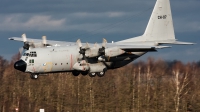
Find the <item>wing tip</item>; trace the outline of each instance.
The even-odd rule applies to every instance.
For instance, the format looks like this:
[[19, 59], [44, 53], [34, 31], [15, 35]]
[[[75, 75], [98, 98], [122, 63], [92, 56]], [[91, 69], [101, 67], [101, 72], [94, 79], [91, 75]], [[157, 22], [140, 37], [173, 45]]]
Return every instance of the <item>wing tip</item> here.
[[7, 38], [10, 40], [15, 40], [12, 38]]

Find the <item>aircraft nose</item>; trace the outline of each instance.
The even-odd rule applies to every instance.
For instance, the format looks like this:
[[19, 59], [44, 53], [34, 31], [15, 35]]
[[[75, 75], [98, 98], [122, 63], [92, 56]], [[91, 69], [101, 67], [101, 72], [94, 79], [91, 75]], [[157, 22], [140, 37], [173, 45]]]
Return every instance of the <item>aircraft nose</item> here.
[[27, 63], [22, 60], [17, 61], [14, 65], [14, 68], [20, 71], [25, 72], [26, 71]]

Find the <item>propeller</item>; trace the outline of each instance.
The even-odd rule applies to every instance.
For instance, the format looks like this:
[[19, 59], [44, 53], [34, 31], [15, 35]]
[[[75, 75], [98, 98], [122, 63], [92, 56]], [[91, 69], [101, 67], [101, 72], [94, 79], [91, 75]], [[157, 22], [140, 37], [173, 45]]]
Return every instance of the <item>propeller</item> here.
[[86, 43], [85, 48], [85, 49], [89, 49], [90, 48], [89, 43]]
[[[79, 53], [82, 54], [83, 58], [82, 56], [82, 59], [86, 59], [85, 54], [86, 49], [84, 48], [82, 48], [82, 44], [80, 39], [78, 39], [77, 42], [77, 44], [80, 50]], [[88, 46], [89, 48], [89, 43]]]
[[27, 50], [31, 49], [29, 48], [41, 47], [52, 46], [49, 44], [47, 44], [47, 37], [46, 36], [42, 36], [42, 43], [41, 41], [42, 45], [39, 43], [38, 44], [33, 42], [32, 40], [32, 42], [28, 41], [27, 40], [26, 34], [24, 32], [24, 35], [23, 33], [21, 37], [24, 43], [23, 47], [19, 48], [19, 53], [21, 57], [24, 49]]
[[43, 46], [47, 46], [47, 40], [46, 36], [42, 36], [42, 42]]
[[25, 33], [21, 35], [23, 36], [21, 36], [23, 40], [23, 42], [27, 42], [26, 34]]
[[109, 61], [111, 57], [117, 56], [122, 54], [126, 51], [124, 51], [117, 47], [106, 48], [107, 40], [103, 38], [102, 45], [102, 47], [98, 46], [100, 45], [96, 43], [95, 42], [94, 47], [90, 47], [88, 43], [85, 43], [87, 44], [83, 47], [81, 42], [79, 38], [77, 41], [77, 45], [78, 45], [80, 49], [79, 53], [82, 54], [82, 58], [83, 60], [87, 60], [89, 58], [99, 57], [98, 58], [99, 61], [104, 61], [108, 60]]
[[103, 37], [102, 48], [99, 48], [99, 54], [101, 55], [105, 55], [105, 51], [107, 40], [104, 38]]
[[23, 36], [21, 36], [23, 40], [24, 44], [23, 48], [27, 50], [28, 50], [30, 46], [28, 41], [27, 40], [25, 32], [24, 34], [21, 35]]
[[86, 43], [84, 47], [83, 46], [79, 38], [77, 41], [77, 44], [80, 50], [79, 51], [80, 55], [81, 53], [83, 57], [82, 58], [82, 59], [86, 59], [86, 57], [94, 57], [101, 56], [105, 56], [105, 51], [107, 40], [103, 38], [102, 47], [98, 46], [100, 45], [96, 43], [95, 42], [94, 47], [90, 47], [89, 44], [90, 43]]
[[24, 50], [22, 46], [20, 49], [19, 47], [19, 52], [20, 56], [22, 56], [23, 50]]
[[24, 43], [23, 47], [20, 47], [19, 50], [19, 54], [21, 57], [24, 49], [29, 49], [29, 42], [27, 42], [26, 34], [24, 32], [24, 35], [23, 33], [21, 37]]

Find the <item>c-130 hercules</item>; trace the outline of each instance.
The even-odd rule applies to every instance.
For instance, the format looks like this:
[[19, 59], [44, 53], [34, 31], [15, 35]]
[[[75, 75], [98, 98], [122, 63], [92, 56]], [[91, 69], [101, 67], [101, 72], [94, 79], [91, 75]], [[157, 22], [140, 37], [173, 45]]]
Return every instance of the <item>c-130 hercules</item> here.
[[157, 0], [151, 16], [146, 29], [143, 35], [133, 38], [111, 43], [108, 43], [104, 38], [102, 44], [92, 44], [86, 43], [82, 44], [79, 38], [76, 42], [69, 42], [53, 41], [49, 40], [47, 41], [45, 35], [42, 39], [34, 39], [26, 38], [26, 35], [24, 34], [20, 37], [12, 37], [8, 39], [18, 41], [24, 42], [23, 48], [27, 50], [25, 52], [22, 56], [21, 59], [14, 64], [14, 68], [23, 72], [31, 73], [31, 79], [37, 79], [39, 75], [47, 73], [66, 72], [72, 72], [73, 76], [77, 76], [80, 74], [85, 75], [89, 74], [90, 77], [94, 77], [97, 75], [100, 77], [104, 76], [106, 71], [110, 69], [115, 69], [124, 66], [143, 55], [148, 52], [152, 51], [156, 51], [158, 49], [167, 48], [171, 46], [159, 46], [165, 44], [176, 44], [189, 45], [194, 43], [183, 42], [177, 41], [175, 38], [172, 17], [170, 5], [170, 0]]

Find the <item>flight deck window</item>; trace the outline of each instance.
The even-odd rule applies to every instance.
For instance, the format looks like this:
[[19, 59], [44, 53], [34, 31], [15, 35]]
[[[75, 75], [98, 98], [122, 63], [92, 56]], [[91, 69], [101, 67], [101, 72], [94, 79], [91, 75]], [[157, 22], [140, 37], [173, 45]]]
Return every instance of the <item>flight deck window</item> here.
[[29, 53], [24, 53], [23, 56], [29, 56]]
[[29, 57], [37, 57], [37, 53], [35, 52], [30, 52]]

